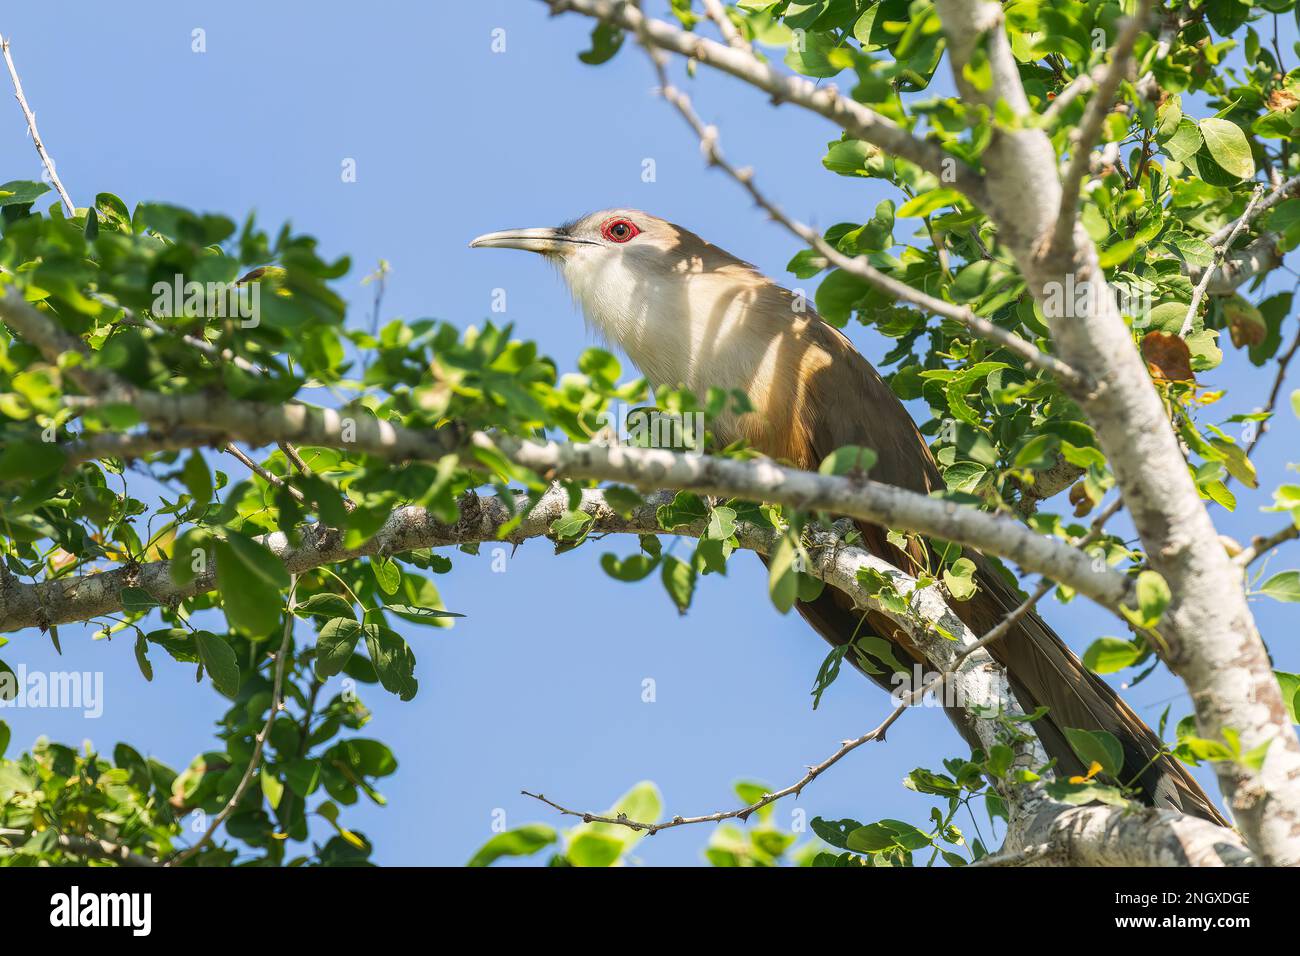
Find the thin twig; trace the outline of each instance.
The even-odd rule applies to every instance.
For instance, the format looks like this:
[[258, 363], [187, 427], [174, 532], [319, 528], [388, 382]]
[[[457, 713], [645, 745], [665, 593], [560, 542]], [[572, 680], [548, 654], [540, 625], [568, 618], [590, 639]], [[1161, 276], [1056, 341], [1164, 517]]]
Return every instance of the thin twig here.
[[1080, 188], [1089, 170], [1093, 146], [1097, 143], [1121, 82], [1128, 73], [1134, 45], [1143, 32], [1152, 7], [1152, 0], [1140, 0], [1137, 11], [1124, 25], [1112, 51], [1110, 65], [1096, 85], [1096, 91], [1086, 108], [1079, 127], [1072, 137], [1071, 154], [1062, 182], [1061, 204], [1052, 241], [1053, 250], [1071, 249], [1073, 231], [1078, 213]]
[[233, 443], [229, 443], [224, 446], [224, 450], [235, 457], [253, 472], [269, 484], [285, 490], [300, 503], [306, 503], [305, 497], [301, 491], [285, 482], [282, 478], [270, 472], [248, 456]]
[[728, 44], [734, 48], [745, 51], [752, 51], [750, 45], [746, 42], [730, 19], [724, 6], [720, 0], [703, 0], [703, 5], [708, 18], [713, 21]]
[[563, 814], [578, 817], [587, 823], [603, 823], [623, 826], [652, 835], [662, 830], [688, 825], [737, 818], [744, 821], [753, 813], [786, 796], [800, 794], [803, 788], [852, 751], [873, 740], [883, 740], [887, 731], [916, 700], [935, 689], [935, 684], [923, 684], [914, 690], [875, 728], [862, 736], [842, 742], [840, 748], [816, 766], [811, 766], [798, 781], [780, 790], [766, 794], [759, 800], [744, 807], [692, 817], [677, 816], [664, 823], [650, 823], [631, 820], [624, 814], [612, 817], [567, 808], [551, 800], [544, 795], [523, 790], [521, 793], [547, 804]]
[[10, 51], [10, 40], [6, 37], [0, 37], [0, 49], [6, 62], [15, 92], [15, 96], [22, 110], [36, 150], [52, 183], [56, 189], [65, 207], [69, 218], [76, 215], [76, 207], [57, 175], [54, 163], [47, 152], [38, 132], [34, 113], [28, 104]]
[[262, 729], [255, 737], [253, 751], [248, 764], [230, 799], [218, 814], [211, 825], [194, 845], [168, 861], [167, 866], [176, 866], [182, 864], [200, 851], [214, 837], [216, 832], [237, 807], [248, 788], [261, 763], [265, 743], [283, 705], [283, 693], [287, 661], [291, 643], [294, 620], [295, 596], [298, 577], [293, 574], [286, 603], [285, 622], [282, 641], [277, 654], [272, 696], [268, 717]]
[[[313, 478], [314, 472], [302, 457], [297, 447], [289, 441], [278, 441], [277, 444], [292, 466], [305, 478]], [[347, 512], [353, 512], [358, 505], [345, 493], [341, 495], [342, 505]]]
[[1250, 546], [1238, 553], [1233, 560], [1239, 566], [1243, 568], [1247, 567], [1269, 550], [1286, 542], [1300, 537], [1300, 528], [1294, 522], [1276, 532], [1266, 536], [1257, 536], [1253, 538]]
[[1255, 206], [1262, 197], [1265, 186], [1261, 183], [1256, 185], [1252, 196], [1242, 216], [1238, 219], [1222, 245], [1218, 247], [1214, 260], [1204, 271], [1193, 293], [1190, 305], [1179, 333], [1181, 337], [1186, 337], [1191, 330], [1201, 301], [1216, 270], [1221, 267], [1228, 251], [1237, 236], [1250, 220]]
[[1204, 239], [1210, 245], [1216, 247], [1222, 244], [1230, 246], [1232, 242], [1223, 242], [1237, 232], [1243, 224], [1248, 224], [1268, 210], [1300, 190], [1300, 176], [1295, 176], [1274, 186], [1271, 192], [1251, 208], [1249, 207], [1238, 219], [1226, 224]]
[[311, 477], [313, 474], [312, 470], [302, 458], [296, 447], [286, 441], [277, 442], [278, 445], [289, 461], [304, 477]]
[[831, 264], [864, 280], [892, 297], [912, 304], [926, 311], [958, 322], [977, 336], [1003, 347], [1029, 365], [1055, 375], [1064, 383], [1079, 387], [1086, 385], [1083, 375], [1059, 359], [1043, 352], [1026, 340], [975, 314], [972, 310], [928, 295], [872, 267], [865, 256], [850, 257], [840, 252], [811, 227], [790, 217], [755, 186], [753, 169], [738, 169], [725, 159], [719, 147], [717, 129], [705, 124], [695, 111], [688, 96], [670, 82], [662, 52], [642, 35], [641, 42], [650, 57], [658, 75], [663, 98], [675, 107], [698, 136], [707, 162], [721, 169], [746, 190], [757, 205], [774, 220], [812, 247]]
[[[1296, 335], [1286, 352], [1279, 358], [1277, 374], [1266, 403], [1259, 411], [1271, 414], [1275, 408], [1282, 389], [1289, 364], [1300, 349], [1300, 327]], [[1246, 449], [1247, 458], [1252, 453], [1267, 430], [1268, 424], [1266, 420], [1260, 422], [1259, 429]]]

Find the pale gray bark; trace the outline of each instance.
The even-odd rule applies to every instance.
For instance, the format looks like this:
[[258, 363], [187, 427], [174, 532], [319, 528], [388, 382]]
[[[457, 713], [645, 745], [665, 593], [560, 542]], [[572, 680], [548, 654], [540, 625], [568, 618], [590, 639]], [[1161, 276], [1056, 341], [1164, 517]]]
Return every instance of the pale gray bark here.
[[[1058, 355], [1096, 382], [1096, 388], [1075, 395], [1094, 426], [1151, 563], [1169, 584], [1175, 598], [1159, 628], [1169, 648], [1161, 655], [1191, 691], [1202, 736], [1221, 740], [1225, 730], [1238, 732], [1244, 751], [1272, 740], [1262, 770], [1225, 760], [1214, 767], [1249, 845], [1269, 864], [1300, 864], [1300, 749], [1240, 581], [1194, 486], [1167, 415], [1112, 296], [1099, 295], [1092, 314], [1048, 317]], [[1075, 282], [1104, 282], [1095, 246], [1082, 228], [1075, 228], [1064, 247], [1052, 243], [1057, 214], [1044, 196], [1060, 198], [1056, 160], [1045, 132], [1030, 129], [994, 135], [999, 163], [988, 162], [990, 212], [1035, 297], [1042, 302], [1072, 274]], [[937, 0], [958, 77], [976, 37], [970, 32], [985, 30], [990, 58], [996, 65], [1011, 56], [999, 4], [983, 0]], [[1025, 97], [1016, 70], [994, 70], [994, 84], [989, 91], [966, 89], [964, 94], [991, 105], [1001, 98], [1018, 110]]]

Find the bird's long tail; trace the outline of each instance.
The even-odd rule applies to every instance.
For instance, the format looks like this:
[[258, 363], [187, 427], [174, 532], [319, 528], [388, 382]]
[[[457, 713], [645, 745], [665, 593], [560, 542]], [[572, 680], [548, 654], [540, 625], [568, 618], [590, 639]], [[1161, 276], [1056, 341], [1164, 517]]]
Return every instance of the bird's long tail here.
[[[1057, 778], [1087, 773], [1065, 736], [1064, 728], [1107, 731], [1118, 739], [1124, 750], [1124, 764], [1120, 782], [1138, 790], [1143, 800], [1155, 806], [1172, 808], [1223, 825], [1229, 825], [1181, 762], [1167, 753], [1160, 739], [1109, 686], [1089, 670], [1051, 628], [1035, 613], [1029, 612], [1001, 638], [989, 645], [990, 654], [1007, 668], [1013, 691], [1027, 714], [1043, 706], [1048, 711], [1033, 724], [1050, 758], [1055, 758]], [[978, 563], [979, 592], [968, 602], [954, 602], [954, 609], [977, 636], [986, 633], [1020, 603], [1020, 599], [988, 562], [978, 555], [969, 555]], [[828, 588], [816, 601], [798, 604], [801, 615], [832, 644], [841, 645], [859, 632], [862, 615], [838, 593]], [[917, 655], [901, 645], [890, 622], [869, 613], [866, 620], [878, 636], [887, 637], [901, 661]], [[964, 712], [952, 709], [949, 715], [972, 746], [978, 745], [967, 727]], [[891, 689], [888, 674], [870, 674], [880, 684]]]

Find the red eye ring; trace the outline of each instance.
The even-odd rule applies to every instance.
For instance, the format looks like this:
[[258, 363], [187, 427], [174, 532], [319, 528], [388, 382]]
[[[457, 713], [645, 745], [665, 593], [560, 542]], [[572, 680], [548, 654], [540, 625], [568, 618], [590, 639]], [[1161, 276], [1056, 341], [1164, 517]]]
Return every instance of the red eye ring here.
[[625, 218], [615, 218], [605, 222], [601, 228], [601, 234], [606, 240], [616, 243], [626, 243], [639, 234], [640, 230], [633, 222]]

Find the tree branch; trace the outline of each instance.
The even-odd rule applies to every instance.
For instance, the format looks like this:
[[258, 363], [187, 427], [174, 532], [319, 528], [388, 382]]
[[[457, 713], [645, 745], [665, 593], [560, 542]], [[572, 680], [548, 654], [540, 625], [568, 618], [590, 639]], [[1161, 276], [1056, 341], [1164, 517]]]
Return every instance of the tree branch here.
[[573, 11], [634, 33], [643, 30], [650, 43], [666, 51], [676, 53], [736, 77], [772, 95], [775, 103], [789, 102], [821, 115], [856, 137], [921, 167], [965, 194], [976, 206], [983, 206], [984, 190], [980, 174], [937, 144], [921, 139], [882, 115], [841, 94], [832, 86], [818, 86], [804, 78], [784, 73], [757, 58], [753, 52], [718, 43], [677, 28], [661, 20], [644, 17], [633, 4], [616, 0], [544, 0], [554, 14]]
[[1263, 555], [1274, 548], [1286, 542], [1300, 537], [1300, 526], [1293, 522], [1269, 535], [1254, 537], [1250, 545], [1235, 556], [1234, 563], [1243, 568], [1247, 567]]
[[23, 112], [33, 143], [52, 184], [56, 189], [64, 205], [69, 218], [76, 215], [76, 207], [57, 175], [53, 161], [48, 154], [37, 129], [35, 116], [28, 104], [10, 51], [10, 40], [6, 37], [0, 37], [0, 50], [7, 65], [14, 89], [16, 98]]
[[1092, 149], [1100, 138], [1104, 122], [1113, 104], [1120, 85], [1130, 70], [1133, 49], [1150, 16], [1153, 0], [1140, 0], [1135, 16], [1126, 21], [1112, 50], [1110, 64], [1096, 85], [1096, 91], [1086, 107], [1079, 127], [1071, 136], [1072, 141], [1069, 161], [1061, 182], [1061, 204], [1052, 242], [1057, 249], [1066, 249], [1072, 245], [1072, 236], [1078, 213], [1080, 189], [1089, 169]]
[[[766, 460], [742, 461], [648, 449], [530, 442], [479, 433], [469, 437], [469, 446], [503, 454], [514, 462], [546, 477], [623, 481], [644, 489], [671, 487], [780, 503], [803, 509], [817, 509], [942, 538], [1011, 559], [1024, 568], [1065, 583], [1104, 606], [1115, 610], [1129, 598], [1131, 587], [1127, 577], [1109, 569], [1097, 571], [1082, 552], [1011, 521], [971, 508], [868, 480], [815, 474], [785, 467]], [[259, 445], [284, 440], [368, 453], [394, 460], [439, 460], [466, 447], [457, 440], [457, 427], [417, 431], [360, 414], [355, 420], [334, 410], [302, 405], [274, 406], [203, 394], [160, 394], [130, 387], [98, 371], [90, 384], [104, 389], [103, 397], [66, 398], [67, 405], [91, 409], [122, 402], [132, 405], [141, 418], [164, 430], [161, 440], [174, 447], [179, 434], [210, 431], [214, 441], [237, 439]], [[0, 317], [48, 355], [76, 347], [53, 321], [12, 293], [0, 300]], [[94, 443], [75, 443], [67, 449], [71, 460], [99, 450]], [[25, 625], [62, 623], [47, 615], [27, 618]]]
[[1282, 182], [1276, 186], [1264, 197], [1257, 202], [1250, 203], [1241, 216], [1218, 229], [1204, 239], [1209, 245], [1230, 247], [1233, 238], [1244, 226], [1248, 225], [1265, 212], [1274, 207], [1286, 199], [1300, 192], [1300, 176], [1296, 176]]
[[742, 36], [730, 19], [723, 3], [719, 0], [703, 0], [703, 6], [709, 19], [714, 22], [725, 41], [732, 47], [752, 54], [752, 49]]
[[1179, 333], [1180, 337], [1185, 337], [1191, 332], [1199, 305], [1215, 273], [1223, 264], [1227, 252], [1240, 232], [1250, 220], [1256, 205], [1263, 195], [1264, 184], [1257, 185], [1243, 215], [1238, 219], [1226, 238], [1218, 248], [1213, 262], [1204, 270], [1198, 283], [1194, 289], [1187, 313]]
[[[1259, 411], [1271, 413], [1275, 410], [1286, 376], [1290, 363], [1300, 349], [1300, 326], [1298, 326], [1296, 334], [1290, 345], [1278, 360], [1278, 367], [1272, 387], [1264, 405]], [[1246, 449], [1246, 456], [1250, 456], [1268, 429], [1268, 420], [1260, 422], [1259, 429]]]
[[663, 830], [693, 824], [721, 821], [734, 818], [744, 821], [752, 814], [786, 796], [799, 796], [804, 788], [849, 753], [866, 743], [878, 740], [883, 742], [887, 731], [911, 704], [929, 691], [929, 687], [921, 687], [909, 694], [907, 700], [901, 703], [874, 729], [857, 738], [843, 741], [839, 749], [815, 766], [810, 766], [805, 774], [795, 783], [775, 792], [764, 794], [761, 799], [741, 808], [691, 817], [676, 816], [664, 823], [650, 823], [631, 820], [624, 814], [612, 817], [568, 809], [543, 795], [524, 790], [520, 793], [547, 804], [563, 814], [580, 817], [585, 823], [597, 822], [624, 826], [636, 831], [644, 831], [651, 836]]

